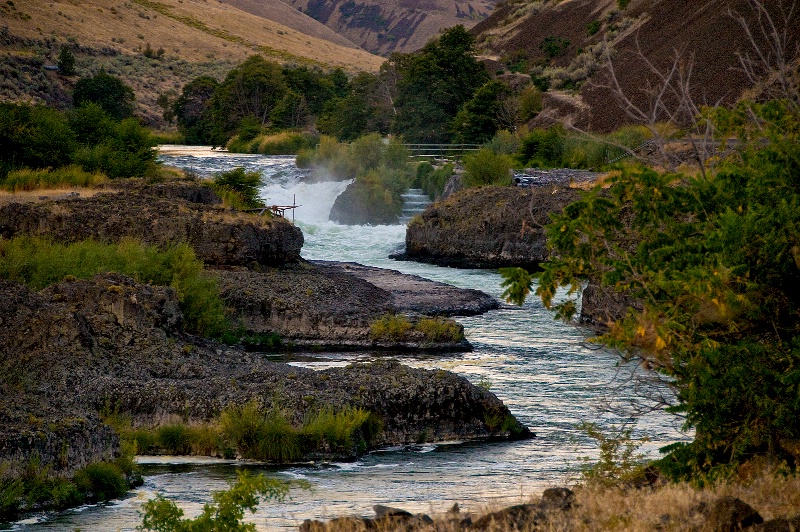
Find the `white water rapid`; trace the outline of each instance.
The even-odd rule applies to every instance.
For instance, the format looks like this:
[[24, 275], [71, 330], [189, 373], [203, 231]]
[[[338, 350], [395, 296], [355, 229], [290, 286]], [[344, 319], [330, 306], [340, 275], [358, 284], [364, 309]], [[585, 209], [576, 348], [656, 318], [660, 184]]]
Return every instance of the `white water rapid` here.
[[[140, 522], [139, 511], [143, 502], [159, 494], [176, 501], [188, 516], [196, 515], [214, 490], [224, 489], [242, 468], [286, 479], [306, 479], [314, 491], [293, 490], [286, 503], [264, 502], [250, 519], [261, 530], [295, 529], [305, 519], [325, 519], [350, 514], [371, 516], [373, 503], [396, 506], [415, 512], [444, 512], [455, 502], [468, 510], [521, 502], [551, 486], [568, 484], [576, 475], [583, 456], [597, 457], [596, 444], [575, 426], [585, 420], [605, 427], [630, 421], [626, 416], [598, 407], [609, 404], [620, 406], [640, 395], [629, 368], [615, 368], [615, 354], [586, 345], [587, 331], [555, 321], [534, 297], [521, 308], [506, 307], [480, 316], [460, 319], [474, 352], [398, 357], [402, 363], [425, 368], [441, 368], [464, 375], [474, 383], [487, 386], [508, 405], [512, 412], [536, 433], [538, 438], [522, 442], [429, 444], [374, 452], [353, 463], [313, 464], [280, 468], [251, 463], [179, 457], [140, 457], [146, 484], [121, 501], [39, 516], [11, 526], [18, 530], [112, 530], [133, 531]], [[410, 262], [395, 262], [386, 257], [404, 242], [405, 226], [342, 226], [326, 220], [332, 203], [347, 183], [305, 183], [305, 172], [297, 170], [291, 157], [244, 156], [188, 149], [161, 158], [164, 162], [206, 175], [238, 165], [264, 172], [262, 196], [268, 204], [291, 205], [294, 197], [299, 205], [294, 218], [305, 234], [304, 258], [350, 261], [412, 273], [466, 288], [477, 288], [498, 297], [502, 291], [498, 274], [489, 270], [460, 270]], [[686, 437], [676, 430], [677, 420], [659, 411], [640, 416], [634, 435], [652, 439], [640, 449], [657, 457], [656, 448]], [[379, 358], [383, 353], [298, 353], [274, 359], [309, 368], [320, 368]]]

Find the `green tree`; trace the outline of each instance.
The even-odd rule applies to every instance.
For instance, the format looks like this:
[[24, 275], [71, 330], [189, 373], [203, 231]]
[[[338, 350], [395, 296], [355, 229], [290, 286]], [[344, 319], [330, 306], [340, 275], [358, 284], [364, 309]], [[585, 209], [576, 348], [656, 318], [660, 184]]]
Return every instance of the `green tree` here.
[[398, 73], [396, 108], [396, 114], [393, 130], [413, 142], [448, 142], [451, 138], [453, 118], [464, 103], [471, 99], [476, 90], [488, 81], [489, 76], [482, 64], [475, 58], [474, 37], [461, 25], [446, 30], [438, 39], [431, 42], [418, 52], [404, 55], [395, 53], [389, 60]]
[[634, 302], [597, 340], [661, 373], [676, 391], [676, 403], [668, 410], [685, 416], [686, 427], [695, 429], [694, 442], [668, 447], [669, 455], [661, 461], [662, 469], [677, 479], [713, 473], [761, 454], [797, 467], [790, 443], [800, 438], [800, 298], [800, 115], [790, 102], [777, 100], [763, 103], [743, 102], [733, 109], [716, 109], [704, 112], [723, 138], [738, 137], [742, 143], [737, 155], [725, 161], [715, 175], [695, 177], [640, 168], [626, 170], [611, 181], [609, 189], [598, 186], [553, 218], [546, 231], [552, 252], [540, 275], [536, 292], [546, 306], [555, 308], [561, 317], [571, 319], [577, 306], [574, 300], [553, 304], [557, 288], [568, 287], [571, 294], [579, 292], [585, 279]]
[[60, 50], [57, 63], [60, 73], [65, 76], [72, 76], [76, 74], [75, 63], [75, 58], [72, 52], [68, 46], [64, 45]]
[[175, 503], [160, 496], [147, 501], [143, 506], [143, 521], [139, 530], [161, 532], [248, 532], [257, 530], [254, 523], [241, 523], [247, 509], [254, 514], [261, 499], [283, 501], [289, 490], [289, 484], [275, 479], [269, 479], [262, 475], [251, 476], [246, 472], [241, 472], [235, 484], [228, 490], [214, 493], [212, 503], [206, 503], [201, 514], [195, 519], [183, 519], [184, 512]]
[[317, 124], [319, 131], [325, 134], [332, 135], [341, 141], [352, 141], [363, 135], [376, 132], [382, 134], [388, 133], [391, 116], [391, 112], [381, 94], [388, 81], [386, 74], [359, 73], [349, 83], [346, 89], [346, 93], [327, 102]]
[[453, 128], [456, 140], [460, 142], [483, 144], [491, 139], [497, 131], [506, 126], [503, 115], [503, 99], [509, 95], [510, 90], [506, 84], [493, 79], [477, 90], [473, 96], [458, 112], [453, 123]]
[[76, 83], [73, 93], [73, 102], [76, 108], [86, 103], [96, 103], [115, 120], [122, 120], [133, 115], [135, 99], [133, 90], [118, 78], [102, 70], [93, 77], [82, 77]]
[[75, 135], [69, 126], [63, 114], [54, 109], [26, 104], [18, 104], [0, 103], [0, 177], [4, 177], [9, 170], [22, 167], [36, 168], [57, 167], [68, 164], [76, 145]]
[[186, 137], [186, 142], [193, 144], [214, 144], [213, 121], [211, 114], [211, 100], [220, 84], [215, 79], [209, 76], [200, 76], [184, 86], [173, 107], [179, 131]]
[[214, 126], [214, 144], [222, 144], [234, 135], [241, 120], [248, 116], [257, 118], [262, 125], [269, 125], [272, 112], [287, 92], [287, 87], [281, 67], [276, 63], [267, 61], [258, 54], [249, 58], [228, 73], [225, 79], [216, 90], [211, 102], [211, 114]]

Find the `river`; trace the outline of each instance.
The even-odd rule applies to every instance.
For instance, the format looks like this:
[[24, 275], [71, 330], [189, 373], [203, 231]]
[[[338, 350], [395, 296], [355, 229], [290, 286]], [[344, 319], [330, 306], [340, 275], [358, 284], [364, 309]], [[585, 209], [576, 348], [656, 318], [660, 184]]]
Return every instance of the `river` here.
[[[616, 354], [587, 344], [588, 331], [559, 322], [533, 297], [521, 308], [507, 306], [480, 316], [459, 319], [475, 351], [467, 353], [396, 357], [403, 363], [417, 367], [446, 369], [467, 377], [471, 382], [489, 387], [538, 438], [508, 443], [449, 443], [374, 451], [354, 463], [312, 464], [280, 468], [232, 461], [176, 457], [139, 457], [146, 483], [124, 499], [53, 514], [39, 515], [11, 526], [16, 530], [136, 530], [142, 503], [158, 493], [176, 501], [187, 515], [196, 515], [215, 490], [224, 489], [243, 467], [285, 479], [305, 479], [311, 484], [311, 491], [294, 489], [285, 503], [264, 502], [250, 519], [261, 530], [295, 529], [305, 518], [324, 519], [346, 514], [371, 515], [372, 504], [394, 505], [413, 511], [444, 512], [455, 502], [468, 510], [521, 502], [549, 487], [570, 484], [577, 478], [583, 457], [597, 458], [597, 445], [576, 426], [586, 420], [608, 428], [631, 419], [602, 405], [622, 405], [640, 396], [638, 373], [630, 368], [618, 368]], [[461, 287], [480, 289], [498, 298], [502, 292], [499, 275], [493, 270], [462, 270], [387, 259], [404, 242], [405, 226], [340, 226], [327, 220], [331, 205], [347, 183], [306, 183], [307, 172], [296, 169], [292, 158], [226, 154], [197, 148], [173, 149], [162, 161], [205, 175], [236, 166], [260, 170], [265, 177], [261, 195], [268, 204], [291, 205], [296, 198], [295, 220], [305, 235], [303, 258], [357, 262], [367, 265], [398, 270]], [[653, 457], [662, 445], [687, 438], [678, 429], [679, 421], [661, 411], [640, 416], [633, 435], [650, 438], [639, 450]], [[309, 368], [322, 368], [378, 358], [381, 353], [298, 353], [274, 359]]]

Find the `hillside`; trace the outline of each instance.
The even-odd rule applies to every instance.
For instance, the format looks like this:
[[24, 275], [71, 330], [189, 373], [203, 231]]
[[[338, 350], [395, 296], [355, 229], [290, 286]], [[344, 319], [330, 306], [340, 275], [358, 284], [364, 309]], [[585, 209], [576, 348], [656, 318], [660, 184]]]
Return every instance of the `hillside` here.
[[160, 113], [154, 102], [159, 94], [170, 89], [179, 91], [185, 83], [204, 73], [221, 79], [231, 67], [253, 54], [260, 54], [269, 59], [288, 64], [302, 64], [327, 68], [339, 67], [351, 71], [376, 71], [384, 60], [358, 48], [308, 17], [288, 8], [278, 0], [263, 0], [275, 20], [247, 13], [231, 5], [203, 0], [88, 0], [77, 2], [66, 0], [27, 0], [23, 2], [3, 2], [0, 11], [0, 101], [28, 100], [63, 107], [69, 99], [70, 85], [75, 82], [43, 69], [46, 64], [55, 64], [61, 46], [68, 45], [76, 56], [78, 75], [92, 74], [102, 68], [120, 77], [135, 90], [140, 113], [150, 122], [156, 122]]
[[[393, 52], [409, 52], [420, 48], [443, 29], [461, 24], [469, 28], [486, 18], [493, 10], [499, 0], [405, 0], [398, 2], [391, 0], [283, 0], [292, 6], [329, 27], [364, 49], [377, 54], [387, 55]], [[243, 0], [224, 0], [230, 3], [239, 2]], [[256, 3], [262, 0], [244, 0]]]
[[[732, 13], [746, 18], [758, 37], [761, 31], [756, 28], [756, 16], [748, 0], [712, 0], [700, 3], [689, 0], [631, 0], [623, 10], [617, 0], [570, 0], [566, 2], [511, 0], [502, 5], [487, 19], [472, 29], [488, 59], [536, 76], [550, 76], [552, 89], [545, 99], [545, 116], [571, 120], [579, 126], [599, 131], [608, 131], [630, 121], [609, 88], [611, 84], [606, 60], [610, 52], [620, 88], [635, 104], [646, 108], [652, 99], [648, 89], [658, 83], [645, 61], [663, 72], [669, 71], [677, 52], [684, 61], [683, 72], [688, 75], [696, 103], [732, 103], [753, 87], [740, 67], [739, 55], [752, 50], [742, 28]], [[793, 52], [800, 38], [800, 19], [796, 12], [786, 25], [777, 7], [790, 5], [790, 0], [766, 3], [777, 25], [786, 27], [787, 49]]]

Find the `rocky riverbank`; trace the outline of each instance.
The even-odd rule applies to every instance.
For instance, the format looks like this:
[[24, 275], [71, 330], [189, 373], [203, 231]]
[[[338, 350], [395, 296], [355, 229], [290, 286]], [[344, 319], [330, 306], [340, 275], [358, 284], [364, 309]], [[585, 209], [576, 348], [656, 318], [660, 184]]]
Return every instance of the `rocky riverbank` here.
[[417, 370], [390, 361], [358, 365], [317, 372], [268, 361], [260, 354], [182, 334], [180, 326], [182, 318], [173, 289], [139, 284], [119, 274], [101, 274], [90, 280], [63, 281], [37, 293], [17, 283], [0, 282], [0, 311], [3, 402], [0, 411], [0, 461], [22, 467], [35, 451], [43, 465], [66, 474], [85, 462], [116, 455], [119, 440], [101, 420], [99, 412], [109, 406], [131, 417], [134, 426], [156, 426], [165, 420], [180, 419], [189, 424], [210, 421], [228, 407], [254, 400], [265, 406], [277, 400], [292, 422], [301, 422], [306, 414], [322, 407], [360, 407], [378, 416], [383, 428], [369, 443], [373, 446], [459, 439], [524, 437], [530, 435], [494, 395], [449, 372]]
[[[296, 346], [312, 346], [316, 348], [458, 351], [470, 350], [471, 346], [463, 337], [463, 328], [455, 322], [441, 317], [479, 314], [499, 307], [498, 301], [479, 291], [462, 289], [393, 271], [367, 267], [358, 264], [317, 261], [274, 268], [223, 270], [215, 271], [224, 300], [233, 309], [234, 319], [251, 334], [278, 334], [286, 341]], [[401, 334], [388, 336], [377, 330], [376, 323], [388, 316], [401, 316], [413, 325]], [[437, 322], [453, 332], [451, 336], [426, 334], [413, 326], [426, 316], [437, 317]]]
[[519, 266], [534, 270], [547, 256], [546, 241], [542, 227], [549, 222], [548, 214], [557, 211], [578, 198], [580, 191], [566, 186], [514, 187], [488, 186], [462, 190], [428, 207], [423, 214], [411, 220], [407, 229], [405, 252], [396, 258], [464, 268], [494, 268], [506, 266]]
[[[290, 426], [301, 426], [316, 413], [354, 410], [370, 413], [370, 430], [357, 428], [358, 440], [335, 448], [324, 441], [305, 441], [298, 459], [351, 459], [373, 447], [430, 441], [533, 437], [494, 395], [449, 372], [412, 369], [388, 360], [318, 372], [267, 361], [261, 353], [185, 334], [180, 303], [173, 288], [140, 283], [121, 274], [105, 273], [86, 280], [68, 277], [37, 292], [17, 282], [0, 280], [0, 481], [19, 478], [32, 464], [53, 476], [69, 476], [85, 465], [113, 459], [120, 455], [120, 434], [106, 423], [112, 418], [128, 420], [130, 430], [154, 430], [177, 422], [189, 427], [216, 427], [224, 414], [251, 404], [265, 413], [275, 408]], [[187, 242], [210, 269], [240, 334], [262, 336], [277, 333], [293, 344], [357, 348], [468, 349], [459, 325], [441, 316], [476, 314], [498, 306], [496, 301], [480, 292], [458, 289], [411, 276], [347, 263], [307, 263], [299, 257], [303, 239], [299, 229], [284, 219], [249, 215], [225, 208], [210, 190], [198, 182], [182, 181], [153, 184], [132, 180], [86, 194], [23, 202], [5, 201], [0, 207], [0, 239], [26, 235], [46, 236], [61, 242], [77, 242], [88, 238], [110, 243], [131, 237], [154, 245]]]
[[[558, 530], [583, 531], [606, 530], [613, 528], [613, 523], [625, 522], [624, 530], [660, 530], [716, 532], [758, 531], [790, 532], [800, 528], [800, 513], [784, 501], [759, 501], [773, 517], [766, 518], [750, 504], [735, 496], [697, 491], [692, 493], [673, 486], [646, 490], [628, 489], [602, 490], [595, 486], [581, 486], [574, 491], [567, 488], [549, 488], [543, 492], [541, 498], [525, 503], [483, 513], [463, 512], [457, 503], [447, 512], [442, 515], [413, 514], [403, 509], [377, 505], [373, 506], [375, 517], [339, 517], [326, 522], [306, 519], [299, 527], [300, 532], [361, 532], [367, 530], [390, 530], [410, 532], [456, 532], [466, 530], [505, 532]], [[747, 499], [760, 499], [756, 493], [745, 493]], [[728, 492], [733, 486], [727, 485], [721, 489]]]

